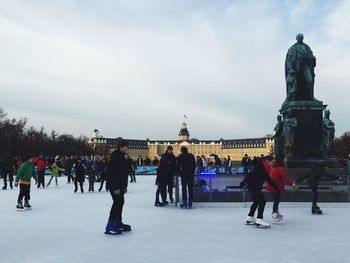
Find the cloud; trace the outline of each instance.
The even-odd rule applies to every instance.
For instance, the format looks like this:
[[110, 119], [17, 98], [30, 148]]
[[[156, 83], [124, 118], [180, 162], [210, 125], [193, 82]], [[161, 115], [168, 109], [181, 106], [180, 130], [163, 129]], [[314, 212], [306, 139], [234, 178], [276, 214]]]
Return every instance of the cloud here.
[[[349, 98], [347, 94], [335, 97], [329, 85], [343, 91], [348, 80], [344, 70], [350, 63], [342, 54], [348, 54], [347, 46], [346, 27], [341, 27], [338, 32], [336, 26], [349, 8], [346, 4], [319, 6], [313, 1], [290, 2], [268, 1], [224, 1], [217, 3], [209, 1], [168, 1], [128, 1], [86, 1], [82, 2], [40, 1], [30, 2], [5, 1], [0, 4], [0, 48], [7, 51], [1, 53], [0, 70], [0, 87], [4, 100], [4, 108], [12, 116], [28, 116], [30, 123], [60, 132], [89, 135], [94, 128], [98, 128], [103, 135], [111, 137], [121, 136], [131, 138], [176, 138], [184, 113], [189, 117], [188, 124], [191, 136], [203, 139], [258, 137], [270, 133], [275, 125], [275, 118], [285, 97], [284, 60], [287, 49], [294, 42], [295, 34], [300, 31], [305, 32], [305, 39], [311, 45], [318, 60], [315, 94], [329, 103], [339, 132], [347, 130], [343, 106]], [[318, 21], [310, 24], [308, 9], [313, 9], [311, 21]], [[324, 31], [327, 37], [321, 39], [318, 33]], [[320, 18], [316, 16], [317, 7], [322, 14]]]

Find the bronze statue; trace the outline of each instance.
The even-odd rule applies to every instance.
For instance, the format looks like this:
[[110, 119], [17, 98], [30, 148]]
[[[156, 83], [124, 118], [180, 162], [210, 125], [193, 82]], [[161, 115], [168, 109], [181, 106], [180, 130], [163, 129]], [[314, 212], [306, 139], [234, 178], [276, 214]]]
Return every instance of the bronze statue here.
[[285, 155], [288, 157], [292, 157], [294, 154], [296, 147], [295, 141], [296, 135], [296, 129], [298, 125], [297, 120], [296, 118], [291, 116], [291, 113], [287, 113], [289, 114], [284, 119], [283, 125], [284, 143], [285, 150], [286, 148]]
[[285, 74], [287, 90], [287, 97], [284, 105], [292, 101], [299, 100], [305, 101], [312, 100], [316, 100], [314, 97], [314, 77], [315, 79], [314, 69], [316, 65], [316, 59], [311, 49], [307, 44], [303, 43], [303, 34], [299, 33], [296, 37], [297, 42], [289, 48], [286, 56], [285, 65]]
[[274, 133], [273, 137], [274, 141], [274, 145], [275, 157], [280, 156], [284, 154], [284, 141], [283, 130], [283, 126], [282, 115], [278, 115], [277, 118], [277, 123], [274, 129]]
[[334, 138], [335, 130], [335, 126], [334, 122], [330, 120], [330, 111], [328, 110], [327, 109], [324, 113], [325, 116], [324, 117], [322, 121], [322, 148], [321, 146], [322, 152], [324, 157], [327, 157], [332, 145]]

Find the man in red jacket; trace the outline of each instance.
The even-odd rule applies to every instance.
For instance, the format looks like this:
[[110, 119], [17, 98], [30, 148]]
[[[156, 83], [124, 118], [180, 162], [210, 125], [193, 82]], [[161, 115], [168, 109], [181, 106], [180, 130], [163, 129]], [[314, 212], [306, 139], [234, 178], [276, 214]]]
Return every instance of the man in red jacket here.
[[44, 158], [44, 154], [42, 153], [40, 153], [40, 155], [36, 162], [37, 169], [38, 173], [38, 182], [37, 186], [39, 189], [41, 184], [44, 189], [45, 185], [45, 177], [44, 179], [45, 174], [46, 162]]

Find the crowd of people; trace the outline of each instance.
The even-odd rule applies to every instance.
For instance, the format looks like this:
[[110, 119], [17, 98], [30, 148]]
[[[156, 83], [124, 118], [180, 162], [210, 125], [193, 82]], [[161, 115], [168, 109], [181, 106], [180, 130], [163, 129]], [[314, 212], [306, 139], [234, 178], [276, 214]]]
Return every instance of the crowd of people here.
[[[80, 192], [84, 193], [83, 183], [87, 178], [89, 185], [89, 192], [94, 192], [94, 187], [96, 180], [100, 180], [99, 192], [104, 188], [111, 194], [113, 203], [105, 230], [105, 234], [120, 234], [126, 231], [131, 231], [131, 226], [122, 222], [122, 212], [124, 204], [124, 195], [127, 191], [129, 175], [131, 179], [129, 183], [136, 182], [135, 170], [137, 166], [145, 164], [141, 156], [134, 162], [128, 154], [128, 142], [124, 140], [119, 140], [117, 149], [108, 157], [97, 158], [93, 160], [88, 157], [58, 157], [51, 158], [42, 153], [37, 156], [30, 154], [23, 157], [10, 158], [6, 156], [0, 157], [0, 173], [4, 179], [3, 189], [7, 190], [7, 181], [12, 189], [14, 181], [19, 188], [19, 193], [17, 201], [17, 209], [31, 208], [30, 195], [31, 178], [33, 177], [38, 188], [44, 188], [49, 186], [54, 178], [56, 186], [58, 183], [57, 177], [63, 175], [67, 176], [67, 184], [74, 183], [74, 194], [80, 187]], [[297, 190], [301, 181], [307, 180], [313, 195], [311, 210], [313, 214], [322, 214], [322, 210], [318, 206], [318, 185], [322, 177], [326, 177], [332, 180], [342, 181], [340, 177], [327, 173], [325, 169], [327, 162], [321, 159], [308, 173], [301, 176], [296, 180], [289, 178], [284, 167], [284, 156], [264, 156], [254, 159], [254, 164], [246, 154], [242, 159], [245, 177], [240, 184], [241, 188], [246, 187], [253, 201], [245, 223], [265, 227], [271, 226], [262, 220], [266, 203], [263, 191], [264, 184], [267, 191], [271, 193], [273, 200], [272, 217], [275, 223], [282, 223], [284, 218], [279, 209], [279, 204], [284, 193], [286, 184]], [[182, 198], [181, 208], [192, 208], [193, 202], [193, 187], [196, 174], [196, 168], [199, 172], [208, 165], [217, 166], [222, 165], [219, 158], [215, 156], [215, 162], [210, 164], [206, 158], [192, 155], [185, 146], [181, 147], [181, 154], [175, 158], [172, 146], [168, 146], [165, 153], [154, 163], [157, 167], [155, 206], [162, 207], [174, 202], [173, 187], [176, 174], [181, 178]], [[49, 169], [51, 176], [49, 180], [45, 185], [45, 174]], [[228, 167], [233, 166], [230, 157], [224, 159]], [[258, 209], [257, 218], [253, 217]]]

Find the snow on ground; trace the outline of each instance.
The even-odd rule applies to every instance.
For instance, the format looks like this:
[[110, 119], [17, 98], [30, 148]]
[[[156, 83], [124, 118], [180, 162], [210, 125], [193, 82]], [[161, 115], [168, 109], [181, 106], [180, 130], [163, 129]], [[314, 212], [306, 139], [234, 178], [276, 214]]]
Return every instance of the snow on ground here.
[[[52, 184], [46, 189], [38, 189], [32, 185], [31, 202], [33, 209], [26, 211], [15, 211], [18, 189], [0, 191], [0, 263], [50, 262], [149, 262], [153, 263], [162, 262], [172, 263], [189, 262], [343, 262], [349, 262], [349, 241], [350, 227], [348, 223], [350, 216], [349, 204], [320, 204], [326, 214], [319, 216], [310, 214], [310, 203], [282, 203], [280, 207], [288, 223], [284, 225], [272, 225], [272, 229], [259, 229], [244, 224], [250, 203], [196, 203], [192, 210], [171, 206], [161, 208], [153, 206], [155, 189], [153, 176], [137, 176], [137, 184], [130, 184], [124, 209], [124, 222], [132, 225], [134, 231], [118, 236], [104, 235], [104, 228], [108, 218], [111, 201], [110, 195], [105, 192], [83, 193], [73, 194], [73, 184], [66, 184], [66, 178], [59, 178], [59, 187]], [[265, 212], [266, 221], [271, 222], [271, 203], [268, 203]], [[99, 188], [97, 182], [94, 188]]]

